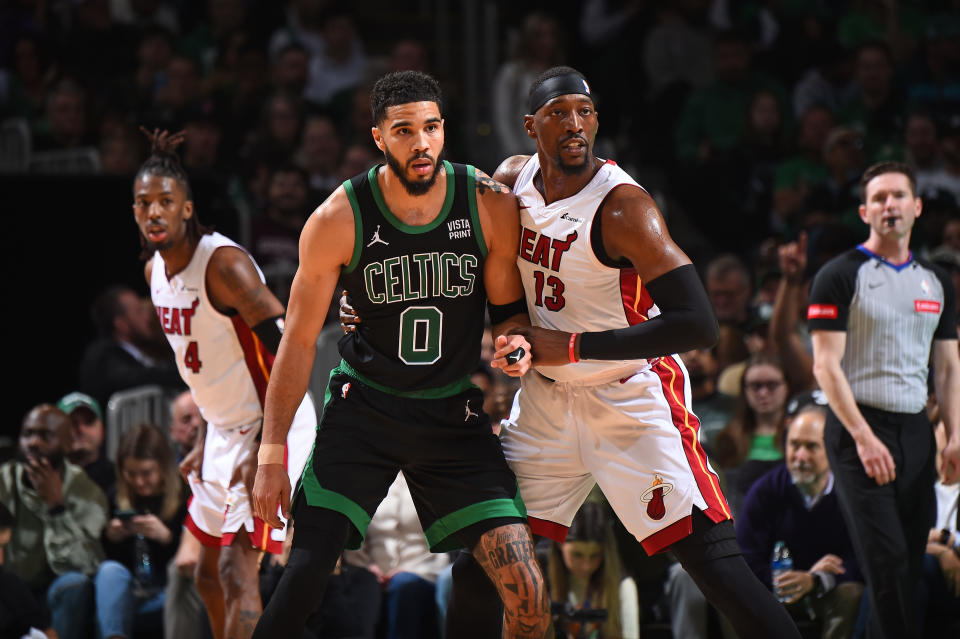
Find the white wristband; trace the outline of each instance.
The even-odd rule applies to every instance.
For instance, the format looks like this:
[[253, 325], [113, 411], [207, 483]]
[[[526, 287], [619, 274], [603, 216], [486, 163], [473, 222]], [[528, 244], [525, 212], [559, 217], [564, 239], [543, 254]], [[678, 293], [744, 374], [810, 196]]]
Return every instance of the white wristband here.
[[259, 447], [258, 456], [258, 465], [275, 464], [283, 464], [284, 460], [285, 444], [265, 444], [261, 443]]

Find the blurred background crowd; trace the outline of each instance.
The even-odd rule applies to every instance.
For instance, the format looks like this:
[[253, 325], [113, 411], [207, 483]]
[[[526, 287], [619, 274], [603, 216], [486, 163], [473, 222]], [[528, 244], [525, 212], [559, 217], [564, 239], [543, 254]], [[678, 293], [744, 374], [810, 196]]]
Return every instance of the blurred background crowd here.
[[[601, 115], [596, 154], [617, 161], [656, 197], [674, 237], [699, 269], [721, 325], [716, 348], [684, 354], [703, 442], [724, 482], [748, 560], [769, 586], [773, 544], [786, 540], [800, 569], [830, 573], [818, 560], [831, 554], [845, 558], [849, 582], [859, 575], [846, 545], [808, 548], [796, 529], [757, 531], [767, 511], [790, 501], [770, 473], [789, 472], [802, 491], [797, 512], [776, 520], [795, 522], [823, 507], [829, 468], [809, 451], [823, 427], [801, 416], [824, 408], [815, 386], [805, 315], [809, 279], [826, 260], [867, 238], [858, 214], [860, 173], [873, 162], [895, 158], [913, 165], [924, 210], [913, 232], [914, 250], [947, 270], [960, 291], [960, 3], [956, 0], [597, 0], [514, 3], [494, 0], [341, 3], [330, 0], [3, 0], [0, 11], [0, 183], [8, 225], [5, 261], [11, 284], [9, 318], [24, 309], [7, 357], [18, 377], [0, 428], [0, 462], [13, 458], [34, 430], [49, 430], [49, 442], [101, 492], [103, 514], [90, 520], [85, 563], [66, 566], [61, 558], [33, 558], [23, 577], [43, 608], [55, 608], [53, 583], [71, 574], [113, 584], [108, 556], [126, 563], [132, 584], [145, 547], [159, 563], [129, 604], [145, 614], [163, 611], [162, 591], [182, 606], [166, 620], [188, 619], [190, 547], [179, 526], [184, 488], [170, 470], [189, 448], [199, 415], [184, 395], [144, 285], [130, 198], [131, 179], [149, 151], [139, 126], [186, 131], [182, 156], [201, 220], [249, 248], [280, 301], [286, 301], [297, 262], [298, 231], [311, 211], [344, 180], [368, 168], [381, 157], [370, 137], [369, 87], [384, 72], [411, 68], [432, 73], [444, 87], [447, 159], [474, 164], [491, 174], [506, 156], [535, 150], [522, 128], [528, 86], [540, 71], [564, 63], [587, 74]], [[602, 607], [572, 584], [607, 583], [623, 598], [602, 637], [625, 636], [721, 636], [724, 626], [669, 557], [649, 558], [607, 513], [586, 512], [584, 543], [615, 548], [597, 559], [605, 569], [562, 575], [566, 553], [555, 554], [554, 599], [581, 608]], [[957, 624], [960, 559], [943, 550], [957, 533], [956, 490], [952, 490], [930, 539], [932, 585], [923, 605], [938, 619], [941, 593]], [[386, 604], [397, 562], [372, 549], [344, 567], [339, 604], [384, 595], [379, 633], [388, 636], [398, 604]], [[851, 636], [867, 611], [854, 587], [830, 611], [792, 602], [808, 636]], [[487, 411], [498, 417], [510, 408], [512, 384], [481, 365], [476, 380], [489, 391]], [[320, 339], [313, 389], [319, 391], [337, 358], [335, 314]], [[444, 567], [416, 559], [407, 567], [440, 598], [427, 615], [443, 614]], [[339, 614], [326, 613], [317, 636], [364, 636], [375, 629], [336, 631]], [[20, 521], [0, 478], [0, 498], [15, 518], [0, 518], [0, 534]], [[125, 403], [154, 402], [148, 414], [124, 414]], [[158, 443], [140, 421], [152, 422], [165, 436]], [[842, 519], [820, 512], [842, 538]], [[86, 604], [95, 612], [101, 603], [92, 593]], [[791, 439], [795, 419], [804, 432]]]

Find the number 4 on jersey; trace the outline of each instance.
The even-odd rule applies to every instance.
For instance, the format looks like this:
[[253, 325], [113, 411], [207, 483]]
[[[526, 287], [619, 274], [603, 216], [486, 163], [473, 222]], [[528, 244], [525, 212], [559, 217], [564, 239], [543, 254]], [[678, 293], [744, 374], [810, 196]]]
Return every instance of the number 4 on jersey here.
[[198, 351], [198, 345], [197, 341], [190, 341], [184, 354], [184, 365], [191, 370], [195, 374], [199, 373], [202, 363], [199, 358]]

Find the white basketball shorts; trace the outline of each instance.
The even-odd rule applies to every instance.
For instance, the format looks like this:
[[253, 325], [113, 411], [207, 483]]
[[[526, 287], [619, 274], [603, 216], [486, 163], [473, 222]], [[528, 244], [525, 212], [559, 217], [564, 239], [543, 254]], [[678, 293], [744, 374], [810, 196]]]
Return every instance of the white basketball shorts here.
[[[242, 481], [229, 485], [235, 469], [257, 450], [250, 448], [261, 427], [260, 421], [248, 425], [226, 428], [208, 425], [205, 443], [201, 476], [192, 473], [189, 479], [192, 495], [184, 525], [207, 547], [229, 546], [240, 531], [245, 530], [253, 546], [275, 554], [280, 554], [286, 529], [272, 529], [253, 514], [247, 489]], [[316, 413], [310, 396], [306, 395], [295, 415], [287, 437], [285, 452], [285, 464], [292, 486], [299, 480], [316, 435]], [[281, 513], [280, 520], [286, 522]]]
[[626, 378], [594, 382], [553, 382], [533, 371], [523, 377], [509, 419], [503, 421], [502, 444], [508, 462], [516, 475], [533, 532], [563, 542], [574, 516], [596, 482], [624, 525], [640, 542], [649, 555], [663, 550], [692, 532], [691, 510], [697, 506], [715, 523], [732, 517], [716, 476], [698, 440], [699, 422], [690, 407], [690, 388], [685, 369], [677, 356], [656, 359], [651, 367]]

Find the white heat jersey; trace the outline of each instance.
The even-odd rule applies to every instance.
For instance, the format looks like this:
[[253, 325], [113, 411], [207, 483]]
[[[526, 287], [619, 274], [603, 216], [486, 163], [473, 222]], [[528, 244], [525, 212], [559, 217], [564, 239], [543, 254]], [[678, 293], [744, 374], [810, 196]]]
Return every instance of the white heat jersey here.
[[273, 358], [239, 314], [229, 317], [216, 310], [209, 300], [206, 288], [206, 272], [210, 258], [218, 248], [229, 246], [242, 248], [218, 232], [203, 235], [188, 266], [167, 281], [163, 259], [158, 251], [154, 255], [150, 287], [152, 300], [164, 332], [174, 352], [181, 376], [190, 389], [203, 417], [210, 425], [221, 428], [230, 428], [247, 425], [262, 419], [264, 398]]
[[[634, 270], [604, 264], [593, 251], [591, 236], [595, 215], [604, 199], [613, 188], [622, 184], [639, 185], [625, 172], [608, 159], [586, 186], [573, 196], [545, 205], [543, 197], [532, 182], [540, 167], [538, 156], [534, 154], [521, 169], [513, 189], [520, 200], [522, 232], [518, 260], [532, 325], [570, 332], [601, 331], [626, 327], [660, 314]], [[574, 381], [607, 380], [641, 371], [651, 365], [647, 360], [591, 360], [563, 366], [538, 366], [537, 370], [547, 377], [557, 381]]]

